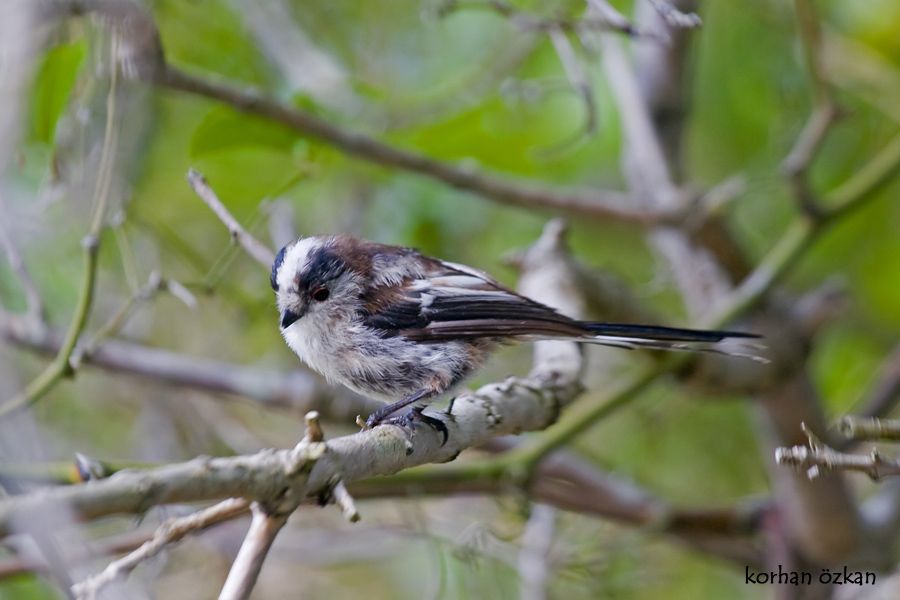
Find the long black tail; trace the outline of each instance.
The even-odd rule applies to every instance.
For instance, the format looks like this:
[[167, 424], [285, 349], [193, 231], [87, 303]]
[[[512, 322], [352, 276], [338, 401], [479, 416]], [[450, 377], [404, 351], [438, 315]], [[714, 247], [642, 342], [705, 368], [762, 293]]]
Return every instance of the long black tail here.
[[[666, 350], [708, 352], [746, 358], [765, 363], [769, 361], [757, 353], [764, 348], [763, 345], [746, 341], [761, 338], [758, 334], [725, 330], [700, 330], [659, 326], [590, 322], [581, 322], [582, 327], [589, 333], [578, 341], [629, 349], [643, 348]], [[726, 342], [730, 339], [736, 339], [736, 342]]]
[[757, 334], [724, 330], [700, 330], [659, 326], [606, 323], [598, 322], [582, 322], [583, 326], [595, 335], [636, 338], [647, 340], [715, 343], [727, 338], [745, 338], [752, 339], [762, 337]]

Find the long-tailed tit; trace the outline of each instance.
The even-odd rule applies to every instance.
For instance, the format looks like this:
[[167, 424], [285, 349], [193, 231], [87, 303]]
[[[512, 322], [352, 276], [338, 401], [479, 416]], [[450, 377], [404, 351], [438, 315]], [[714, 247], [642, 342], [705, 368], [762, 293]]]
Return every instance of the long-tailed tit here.
[[478, 270], [422, 255], [413, 249], [373, 243], [345, 235], [306, 237], [281, 248], [272, 267], [271, 284], [277, 296], [281, 331], [288, 345], [304, 362], [330, 380], [390, 403], [370, 415], [366, 424], [373, 427], [406, 406], [423, 403], [449, 391], [475, 371], [501, 342], [561, 339], [616, 347], [719, 351], [714, 345], [726, 338], [753, 338], [757, 335], [730, 331], [709, 331], [631, 324], [588, 322], [571, 319], [542, 304], [511, 291]]

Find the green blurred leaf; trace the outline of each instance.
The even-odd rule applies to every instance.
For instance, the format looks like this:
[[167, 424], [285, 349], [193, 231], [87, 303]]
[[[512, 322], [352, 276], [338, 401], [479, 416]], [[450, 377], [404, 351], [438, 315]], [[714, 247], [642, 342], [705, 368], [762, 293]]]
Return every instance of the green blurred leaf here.
[[240, 113], [226, 107], [216, 107], [207, 114], [193, 133], [190, 142], [190, 158], [196, 158], [212, 152], [256, 146], [291, 154], [297, 141], [297, 136], [283, 126], [264, 119]]
[[60, 45], [47, 52], [40, 66], [35, 80], [32, 101], [31, 126], [30, 138], [48, 144], [52, 144], [59, 119], [68, 102], [87, 53], [86, 41], [81, 40], [73, 43]]

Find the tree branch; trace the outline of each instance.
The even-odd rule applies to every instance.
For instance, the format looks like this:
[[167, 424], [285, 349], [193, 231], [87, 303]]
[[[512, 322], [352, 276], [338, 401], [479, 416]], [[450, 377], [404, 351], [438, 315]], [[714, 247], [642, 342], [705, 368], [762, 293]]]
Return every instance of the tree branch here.
[[810, 186], [809, 177], [809, 170], [829, 130], [839, 116], [839, 111], [834, 101], [830, 86], [824, 76], [821, 58], [821, 39], [820, 25], [810, 0], [794, 0], [803, 49], [814, 95], [814, 108], [790, 152], [782, 162], [781, 168], [787, 178], [792, 193], [800, 209], [810, 218], [815, 220], [823, 217], [823, 212]]
[[[25, 317], [30, 325], [40, 332], [46, 327], [46, 313], [43, 301], [35, 283], [28, 270], [23, 259], [4, 224], [0, 229], [0, 247], [4, 252], [11, 267], [18, 279], [25, 297], [26, 305]], [[12, 222], [0, 199], [0, 215], [6, 223]]]
[[637, 31], [625, 18], [609, 18], [605, 16], [586, 16], [579, 19], [557, 17], [544, 18], [530, 14], [503, 0], [446, 0], [437, 10], [438, 16], [445, 16], [459, 9], [472, 8], [478, 8], [492, 11], [505, 18], [514, 26], [524, 31], [546, 33], [556, 30], [573, 33], [585, 31], [608, 31], [617, 32], [630, 36], [640, 37], [653, 35]]
[[253, 503], [251, 510], [252, 517], [249, 529], [234, 561], [219, 596], [219, 600], [243, 600], [248, 598], [256, 582], [264, 561], [273, 542], [278, 533], [287, 521], [288, 514], [270, 514], [257, 503]]
[[236, 242], [255, 260], [267, 269], [271, 268], [275, 254], [270, 248], [255, 238], [244, 229], [221, 202], [202, 174], [194, 169], [190, 169], [187, 176], [189, 182], [194, 191], [227, 227], [232, 238]]
[[[222, 362], [117, 340], [107, 340], [82, 359], [82, 364], [112, 372], [135, 376], [152, 382], [186, 387], [213, 393], [224, 393], [252, 399], [268, 406], [288, 408], [302, 413], [315, 408], [335, 420], [351, 420], [355, 415], [373, 411], [380, 403], [345, 391], [336, 390], [308, 371], [300, 370], [285, 371]], [[44, 335], [35, 335], [25, 324], [18, 321], [0, 319], [0, 337], [7, 342], [38, 353], [56, 355], [62, 343], [62, 334], [52, 331]]]
[[178, 542], [189, 534], [201, 531], [221, 522], [235, 518], [245, 513], [249, 507], [249, 503], [242, 499], [229, 499], [186, 516], [170, 519], [161, 525], [153, 534], [151, 538], [136, 549], [125, 556], [112, 562], [101, 572], [73, 586], [72, 591], [78, 599], [92, 600], [98, 596], [102, 588], [122, 578], [126, 577], [142, 562], [157, 555], [167, 547]]
[[842, 418], [838, 423], [838, 427], [842, 435], [849, 439], [859, 441], [900, 441], [900, 420], [894, 419], [868, 418], [849, 415]]
[[114, 32], [112, 36], [110, 56], [110, 83], [107, 97], [105, 130], [94, 195], [95, 201], [89, 231], [82, 241], [84, 257], [84, 271], [78, 301], [65, 338], [55, 359], [19, 394], [0, 407], [0, 418], [22, 409], [39, 400], [65, 377], [72, 376], [74, 370], [70, 361], [79, 338], [87, 323], [93, 301], [101, 234], [104, 227], [111, 194], [112, 172], [116, 154], [116, 96], [118, 65], [118, 40]]
[[187, 74], [173, 67], [167, 67], [156, 82], [161, 86], [219, 101], [241, 111], [255, 114], [280, 123], [298, 132], [334, 146], [347, 154], [379, 165], [413, 172], [436, 179], [453, 187], [473, 192], [503, 204], [528, 208], [558, 211], [566, 214], [608, 221], [616, 221], [642, 225], [678, 219], [679, 215], [670, 211], [635, 210], [628, 207], [630, 200], [628, 195], [620, 192], [587, 190], [571, 190], [543, 187], [539, 184], [488, 175], [470, 167], [464, 167], [438, 161], [417, 153], [386, 144], [364, 135], [345, 130], [302, 111], [284, 105], [252, 91], [242, 90]]
[[900, 344], [897, 344], [880, 366], [878, 375], [875, 382], [866, 393], [867, 398], [859, 409], [854, 411], [864, 417], [883, 417], [889, 414], [900, 399]]
[[[622, 122], [623, 136], [625, 140], [622, 165], [631, 192], [635, 197], [643, 199], [643, 205], [654, 209], [685, 211], [685, 196], [675, 183], [669, 157], [658, 133], [651, 113], [648, 92], [638, 79], [636, 71], [625, 52], [619, 39], [603, 33], [583, 36], [588, 45], [598, 49], [602, 54], [603, 65]], [[714, 300], [723, 296], [729, 289], [728, 280], [708, 252], [693, 245], [683, 233], [671, 227], [658, 227], [648, 233], [651, 244], [666, 262], [691, 317], [695, 318], [708, 312]], [[613, 10], [605, 0], [589, 0], [589, 13], [599, 14]], [[648, 69], [661, 60], [668, 66], [672, 58], [656, 56], [653, 62], [646, 63]], [[663, 75], [657, 65], [654, 72], [663, 77], [678, 77], [672, 74]], [[671, 47], [671, 43], [662, 46], [663, 53]], [[668, 87], [680, 87], [677, 82]]]
[[526, 208], [547, 210], [604, 221], [615, 221], [644, 226], [681, 220], [681, 213], [664, 210], [655, 211], [647, 208], [633, 209], [629, 205], [632, 199], [628, 194], [615, 191], [564, 189], [483, 173], [473, 168], [439, 161], [410, 150], [398, 148], [360, 133], [348, 131], [308, 113], [269, 98], [255, 91], [238, 88], [185, 73], [166, 63], [153, 19], [139, 5], [129, 0], [115, 2], [108, 0], [47, 0], [45, 9], [52, 16], [98, 12], [114, 24], [125, 29], [129, 35], [128, 57], [131, 73], [161, 87], [211, 99], [243, 112], [252, 113], [279, 123], [299, 133], [332, 145], [348, 155], [379, 165], [412, 172], [435, 179], [453, 187], [472, 192], [502, 204]]
[[876, 481], [885, 477], [900, 475], [900, 461], [884, 458], [874, 447], [868, 455], [842, 453], [821, 442], [804, 423], [802, 428], [808, 439], [808, 446], [781, 447], [776, 449], [775, 459], [778, 464], [793, 466], [799, 469], [806, 469], [806, 475], [811, 480], [818, 478], [825, 472], [837, 470], [858, 471], [865, 473], [872, 479]]

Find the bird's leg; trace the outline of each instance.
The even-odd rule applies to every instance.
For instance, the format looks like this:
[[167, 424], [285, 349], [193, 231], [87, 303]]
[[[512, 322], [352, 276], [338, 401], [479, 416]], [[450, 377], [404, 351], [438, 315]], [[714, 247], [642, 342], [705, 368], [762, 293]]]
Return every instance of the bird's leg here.
[[445, 424], [439, 419], [423, 414], [424, 406], [416, 406], [406, 413], [396, 417], [388, 418], [399, 410], [433, 395], [435, 391], [428, 389], [422, 389], [398, 401], [380, 408], [371, 414], [366, 420], [363, 429], [370, 429], [382, 423], [394, 424], [406, 428], [413, 429], [416, 422], [423, 422], [442, 434], [443, 438], [442, 445], [446, 443], [449, 433]]
[[385, 420], [384, 423], [393, 424], [410, 430], [414, 435], [416, 423], [420, 422], [424, 423], [436, 431], [442, 434], [443, 438], [441, 446], [445, 445], [449, 437], [449, 432], [445, 424], [442, 420], [424, 414], [424, 406], [415, 406], [403, 415], [402, 415]]
[[456, 395], [449, 400], [449, 403], [446, 410], [445, 409], [445, 413], [448, 417], [452, 417], [452, 413], [455, 401], [456, 401]]
[[382, 423], [390, 416], [394, 413], [404, 408], [433, 394], [433, 391], [428, 389], [422, 389], [396, 402], [383, 406], [370, 414], [365, 423], [365, 429], [370, 429]]

